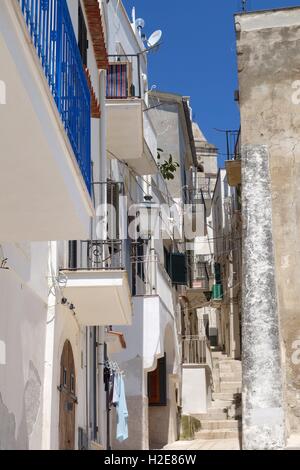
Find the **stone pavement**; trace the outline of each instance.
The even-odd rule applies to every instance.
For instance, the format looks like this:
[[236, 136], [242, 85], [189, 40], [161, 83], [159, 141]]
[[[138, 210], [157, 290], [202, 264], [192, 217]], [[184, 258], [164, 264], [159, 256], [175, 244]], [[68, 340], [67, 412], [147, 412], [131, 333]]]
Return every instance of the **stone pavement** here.
[[164, 450], [197, 450], [209, 451], [212, 450], [240, 450], [240, 444], [238, 438], [232, 439], [223, 439], [205, 440], [201, 440], [197, 439], [192, 441], [179, 441], [173, 444], [164, 447]]
[[[196, 439], [192, 441], [179, 441], [165, 447], [164, 446], [164, 450], [173, 450], [184, 451], [201, 450], [205, 451], [222, 450], [241, 450], [240, 443], [238, 439], [225, 439], [203, 440]], [[292, 435], [288, 440], [286, 450], [300, 450], [300, 434]]]
[[292, 435], [288, 440], [287, 446], [286, 450], [300, 450], [300, 434], [294, 434], [296, 435]]

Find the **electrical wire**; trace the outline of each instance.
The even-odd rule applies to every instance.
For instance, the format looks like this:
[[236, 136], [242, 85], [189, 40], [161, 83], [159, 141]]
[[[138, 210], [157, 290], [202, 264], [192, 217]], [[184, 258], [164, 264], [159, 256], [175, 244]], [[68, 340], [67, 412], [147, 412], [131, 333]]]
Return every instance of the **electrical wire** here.
[[[191, 307], [186, 308], [185, 311], [193, 311], [207, 307], [215, 308], [216, 309], [221, 308], [221, 305], [220, 306], [220, 307], [216, 307], [212, 306], [212, 304], [213, 300], [211, 300], [199, 306], [194, 307], [190, 308]], [[223, 292], [223, 297], [226, 297], [229, 291], [229, 290], [234, 289], [240, 286], [242, 282], [238, 282], [233, 286]], [[225, 304], [228, 305], [230, 304]], [[219, 302], [221, 303], [221, 301]], [[224, 306], [224, 303], [223, 304]]]
[[[116, 155], [108, 149], [107, 148], [107, 152], [116, 159], [122, 164], [127, 167], [129, 172], [136, 178], [139, 178], [146, 183], [149, 188], [153, 185], [147, 181], [144, 177], [140, 175], [134, 170], [125, 162], [122, 160]], [[174, 204], [178, 205], [178, 202], [173, 199], [169, 193], [168, 190], [167, 186], [165, 181], [163, 180], [166, 187], [167, 193], [165, 193], [159, 189], [157, 185], [156, 186], [159, 192], [167, 199], [169, 205], [170, 199]], [[140, 185], [138, 181], [137, 180], [137, 184], [145, 195], [148, 196], [149, 194], [145, 192], [141, 185]], [[161, 174], [160, 176], [163, 178]]]

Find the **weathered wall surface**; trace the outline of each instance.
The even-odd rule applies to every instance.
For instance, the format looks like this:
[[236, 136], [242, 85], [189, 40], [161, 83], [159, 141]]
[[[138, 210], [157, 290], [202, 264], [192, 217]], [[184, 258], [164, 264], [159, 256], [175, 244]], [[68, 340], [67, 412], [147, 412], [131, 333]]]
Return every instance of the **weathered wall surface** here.
[[[300, 430], [300, 363], [299, 356], [300, 336], [299, 271], [300, 195], [299, 179], [300, 175], [300, 116], [299, 91], [300, 67], [300, 8], [295, 8], [276, 12], [255, 13], [236, 17], [238, 65], [239, 71], [242, 142], [248, 153], [254, 145], [264, 149], [263, 155], [269, 159], [271, 180], [273, 223], [273, 235], [275, 250], [275, 259], [280, 325], [284, 358], [283, 369], [286, 373], [286, 385], [285, 389], [288, 421], [288, 427], [295, 432]], [[248, 194], [249, 198], [255, 196], [255, 186], [252, 195]], [[265, 203], [261, 199], [261, 207]]]
[[[0, 340], [5, 346], [5, 356], [0, 362], [0, 450], [41, 450], [43, 406], [44, 353], [47, 305], [47, 281], [46, 277], [47, 263], [47, 244], [29, 244], [25, 246], [10, 245], [2, 245], [3, 255], [8, 258], [9, 270], [0, 270]], [[34, 278], [38, 266], [43, 275], [44, 287], [42, 281], [42, 275], [39, 280]]]

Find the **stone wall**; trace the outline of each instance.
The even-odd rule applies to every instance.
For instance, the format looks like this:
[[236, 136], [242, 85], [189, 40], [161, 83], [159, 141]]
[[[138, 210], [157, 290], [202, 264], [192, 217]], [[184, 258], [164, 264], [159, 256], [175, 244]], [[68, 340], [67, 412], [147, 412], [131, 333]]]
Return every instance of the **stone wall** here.
[[[300, 334], [300, 311], [299, 296], [300, 284], [299, 271], [300, 251], [299, 244], [300, 222], [300, 188], [299, 184], [300, 170], [300, 102], [299, 98], [300, 60], [300, 8], [291, 8], [285, 10], [255, 13], [236, 16], [237, 46], [240, 92], [242, 143], [248, 159], [248, 169], [251, 162], [257, 166], [257, 154], [266, 160], [262, 165], [269, 164], [272, 220], [272, 234], [275, 252], [276, 291], [278, 295], [278, 303], [285, 389], [285, 403], [287, 419], [287, 431], [300, 432], [300, 362], [299, 358]], [[252, 169], [253, 184], [248, 180], [249, 192], [244, 197], [244, 204], [256, 196], [256, 179], [260, 176], [256, 167]], [[261, 354], [265, 354], [270, 337], [261, 338]], [[257, 210], [265, 210], [266, 201], [262, 198], [257, 206]], [[269, 295], [270, 285], [266, 285], [267, 291], [261, 291], [262, 301]], [[244, 213], [244, 223], [248, 224], [251, 214]], [[268, 313], [272, 312], [273, 307], [271, 303], [264, 319], [268, 322]], [[265, 253], [268, 253], [269, 245], [265, 245]], [[262, 278], [257, 282], [266, 280]]]

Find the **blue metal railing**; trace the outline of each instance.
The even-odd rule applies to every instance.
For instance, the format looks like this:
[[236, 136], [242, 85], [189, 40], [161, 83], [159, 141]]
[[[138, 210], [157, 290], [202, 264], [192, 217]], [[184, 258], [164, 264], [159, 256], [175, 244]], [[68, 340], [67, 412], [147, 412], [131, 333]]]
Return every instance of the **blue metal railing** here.
[[90, 93], [74, 31], [66, 0], [18, 0], [33, 43], [35, 47], [51, 91], [57, 105], [58, 110], [88, 189], [91, 194], [91, 104]]

